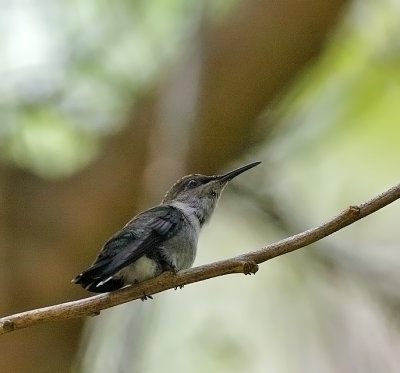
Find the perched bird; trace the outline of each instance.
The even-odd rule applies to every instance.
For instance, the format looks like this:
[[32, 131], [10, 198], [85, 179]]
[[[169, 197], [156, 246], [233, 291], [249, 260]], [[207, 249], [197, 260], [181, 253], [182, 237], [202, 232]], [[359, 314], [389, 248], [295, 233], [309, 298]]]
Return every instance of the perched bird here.
[[89, 291], [99, 293], [113, 291], [117, 289], [155, 277], [166, 271], [176, 272], [180, 270], [190, 268], [195, 260], [197, 244], [200, 231], [203, 225], [210, 219], [221, 193], [228, 182], [240, 174], [256, 166], [262, 162], [253, 162], [222, 175], [207, 176], [199, 174], [188, 175], [177, 181], [166, 194], [160, 205], [151, 208], [137, 215], [107, 241], [92, 265], [72, 280]]

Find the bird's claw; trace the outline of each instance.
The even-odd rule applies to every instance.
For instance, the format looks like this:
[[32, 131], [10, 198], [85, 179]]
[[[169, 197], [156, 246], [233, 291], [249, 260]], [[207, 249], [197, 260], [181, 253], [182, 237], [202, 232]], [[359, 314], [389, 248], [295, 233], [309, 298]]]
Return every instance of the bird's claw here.
[[175, 286], [174, 289], [175, 290], [179, 289], [177, 288], [181, 289], [185, 286], [183, 285], [178, 285], [180, 286]]
[[154, 300], [152, 299], [154, 298], [150, 295], [147, 295], [145, 294], [140, 298], [143, 302], [144, 301], [148, 299]]

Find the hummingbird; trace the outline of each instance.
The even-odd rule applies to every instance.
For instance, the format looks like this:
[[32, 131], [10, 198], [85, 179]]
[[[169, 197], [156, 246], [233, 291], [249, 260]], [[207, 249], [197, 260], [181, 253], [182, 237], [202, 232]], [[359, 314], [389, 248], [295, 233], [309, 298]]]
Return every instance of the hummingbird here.
[[221, 194], [228, 182], [237, 176], [261, 163], [256, 161], [221, 175], [208, 176], [199, 174], [193, 174], [185, 176], [176, 182], [166, 194], [160, 204], [140, 213], [134, 217], [119, 231], [106, 242], [92, 265], [74, 278], [72, 282], [80, 285], [88, 291], [98, 293], [109, 292], [156, 277], [167, 270], [174, 273], [189, 268], [193, 265], [196, 255], [198, 238], [202, 228], [209, 220], [215, 208]]

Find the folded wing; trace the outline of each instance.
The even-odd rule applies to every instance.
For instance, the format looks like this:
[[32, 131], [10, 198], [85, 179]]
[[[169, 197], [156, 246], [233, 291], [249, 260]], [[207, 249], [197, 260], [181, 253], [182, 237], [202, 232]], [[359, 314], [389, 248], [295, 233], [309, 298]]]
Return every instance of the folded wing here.
[[76, 277], [73, 282], [80, 284], [89, 291], [100, 292], [105, 292], [115, 290], [124, 286], [123, 280], [111, 278], [119, 271], [134, 262], [144, 255], [156, 249], [163, 242], [174, 235], [181, 227], [184, 217], [180, 210], [168, 205], [162, 205], [155, 207], [140, 214], [130, 221], [126, 226], [107, 241], [99, 255], [91, 266]]

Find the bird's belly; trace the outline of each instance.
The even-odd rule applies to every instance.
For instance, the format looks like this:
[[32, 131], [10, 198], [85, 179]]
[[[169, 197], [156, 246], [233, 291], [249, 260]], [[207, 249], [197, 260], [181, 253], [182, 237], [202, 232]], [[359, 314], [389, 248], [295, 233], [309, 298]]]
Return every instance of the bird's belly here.
[[155, 261], [151, 259], [146, 256], [142, 256], [137, 260], [135, 262], [120, 270], [114, 277], [123, 279], [125, 284], [131, 284], [144, 281], [151, 278], [158, 276], [161, 272], [159, 267]]
[[117, 278], [122, 278], [125, 284], [132, 284], [137, 282], [141, 282], [159, 275], [164, 271], [169, 270], [174, 270], [178, 271], [184, 269], [190, 268], [193, 264], [196, 256], [197, 244], [200, 228], [197, 218], [193, 218], [183, 231], [171, 237], [161, 245], [153, 249], [153, 251], [144, 255], [131, 264], [121, 270], [112, 277]]
[[163, 256], [172, 266], [176, 270], [180, 270], [190, 268], [193, 264], [196, 256], [197, 238], [196, 236], [190, 236], [190, 235], [184, 238], [180, 237], [173, 237], [168, 241], [160, 248]]

